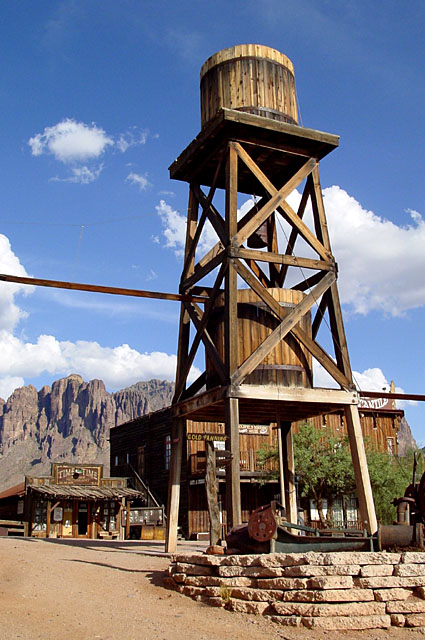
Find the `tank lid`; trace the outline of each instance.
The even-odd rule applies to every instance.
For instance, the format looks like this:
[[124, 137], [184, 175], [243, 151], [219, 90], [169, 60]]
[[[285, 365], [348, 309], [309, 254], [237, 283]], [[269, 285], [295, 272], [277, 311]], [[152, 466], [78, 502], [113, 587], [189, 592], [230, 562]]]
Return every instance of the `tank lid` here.
[[258, 58], [265, 58], [275, 62], [284, 66], [294, 75], [294, 69], [293, 64], [289, 58], [284, 54], [277, 50], [267, 46], [258, 44], [241, 44], [221, 50], [209, 57], [202, 66], [200, 74], [201, 78], [212, 68], [217, 65], [225, 62], [239, 58], [253, 57]]

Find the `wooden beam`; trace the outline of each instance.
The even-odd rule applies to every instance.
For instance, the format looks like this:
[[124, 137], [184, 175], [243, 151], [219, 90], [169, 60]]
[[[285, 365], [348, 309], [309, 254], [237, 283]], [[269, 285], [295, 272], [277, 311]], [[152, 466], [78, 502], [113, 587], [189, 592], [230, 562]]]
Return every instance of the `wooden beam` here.
[[416, 401], [425, 401], [425, 394], [411, 394], [392, 392], [371, 391], [359, 390], [359, 396], [369, 398], [383, 398], [407, 400]]
[[[306, 347], [308, 351], [312, 354], [325, 369], [343, 388], [348, 389], [352, 385], [352, 381], [343, 374], [332, 359], [323, 348], [297, 325], [290, 330], [294, 337]], [[270, 294], [250, 273], [240, 262], [236, 262], [236, 264], [239, 274], [253, 291], [259, 296], [276, 316], [282, 320], [287, 317], [277, 301]], [[322, 295], [326, 296], [327, 292]]]
[[222, 243], [225, 243], [226, 239], [224, 228], [224, 221], [221, 215], [213, 205], [209, 197], [207, 198], [203, 192], [198, 185], [193, 185], [194, 192], [203, 208], [203, 212], [206, 214], [219, 238]]
[[184, 400], [173, 406], [173, 415], [176, 417], [188, 416], [193, 413], [198, 409], [216, 404], [218, 403], [227, 397], [227, 393], [228, 387], [221, 386], [197, 395], [191, 398]]
[[205, 483], [207, 499], [208, 511], [210, 522], [210, 545], [216, 545], [221, 537], [221, 528], [219, 507], [218, 502], [216, 468], [216, 455], [214, 449], [214, 441], [205, 441], [206, 455], [206, 464]]
[[253, 260], [257, 262], [267, 262], [289, 266], [328, 271], [334, 269], [334, 264], [329, 261], [298, 257], [293, 255], [286, 255], [272, 252], [268, 252], [252, 249], [247, 249], [243, 247], [239, 247], [239, 248], [232, 250], [231, 257]]
[[[180, 396], [186, 385], [186, 381], [188, 373], [185, 369], [185, 363], [187, 362], [190, 336], [190, 317], [182, 302], [180, 310], [179, 332], [177, 354], [176, 381], [175, 392], [173, 402], [176, 400], [176, 394]], [[193, 273], [194, 265], [194, 255], [191, 250], [197, 230], [198, 210], [198, 202], [192, 191], [189, 192], [188, 213], [188, 217], [186, 229], [185, 250], [185, 268], [188, 275]]]
[[216, 347], [205, 327], [201, 331], [202, 323], [202, 319], [203, 315], [201, 310], [196, 306], [189, 303], [184, 303], [193, 323], [195, 326], [203, 342], [214, 367], [221, 381], [224, 383], [226, 379], [226, 368]]
[[[284, 207], [286, 198], [312, 170], [316, 164], [315, 159], [309, 159], [279, 191], [274, 186], [273, 188], [270, 200], [241, 228], [234, 240], [234, 245], [242, 245], [245, 241], [267, 218], [274, 211], [280, 207]], [[304, 224], [302, 231], [300, 226], [303, 222], [299, 221], [297, 225], [300, 229], [300, 233], [305, 233], [307, 241], [312, 241], [319, 245], [317, 241], [308, 229]], [[317, 253], [327, 260], [327, 256], [323, 248]], [[265, 175], [264, 187], [269, 184], [268, 180]], [[293, 212], [295, 217], [297, 215]]]
[[168, 300], [181, 302], [186, 301], [194, 301], [200, 303], [204, 303], [207, 298], [199, 296], [193, 296], [189, 294], [176, 294], [150, 291], [88, 284], [27, 277], [17, 276], [6, 274], [0, 274], [0, 281], [36, 286], [40, 286], [52, 288], [66, 289], [125, 296], [144, 298]]
[[315, 340], [326, 311], [328, 304], [328, 291], [322, 297], [318, 308], [312, 323], [312, 336], [313, 340]]
[[339, 404], [341, 406], [348, 405], [357, 405], [359, 396], [356, 390], [349, 391], [338, 389], [312, 388], [304, 388], [300, 387], [294, 388], [279, 386], [250, 385], [229, 386], [227, 390], [227, 396], [241, 399], [248, 398], [261, 400], [280, 401], [286, 402], [328, 404], [335, 405], [337, 409]]
[[318, 283], [322, 279], [323, 275], [321, 272], [317, 272], [319, 273], [314, 274], [308, 278], [306, 278], [295, 285], [291, 287], [292, 290], [305, 291], [313, 286]]
[[338, 384], [340, 384], [343, 389], [350, 389], [354, 386], [351, 377], [347, 377], [338, 367], [334, 361], [324, 349], [305, 332], [299, 327], [297, 326], [292, 329], [292, 334], [300, 341], [325, 369]]
[[180, 399], [183, 388], [182, 382], [186, 380], [188, 375], [201, 340], [202, 340], [202, 335], [208, 323], [209, 317], [218, 294], [227, 268], [227, 263], [222, 263], [222, 265], [217, 276], [214, 286], [205, 308], [200, 325], [195, 336], [189, 352], [181, 369], [178, 387], [176, 382], [174, 401], [176, 402]]
[[323, 260], [328, 261], [331, 256], [323, 245], [314, 235], [307, 226], [287, 202], [284, 201], [276, 208], [292, 226], [297, 228], [298, 232], [309, 245], [321, 256]]
[[192, 383], [183, 393], [179, 401], [183, 401], [195, 395], [205, 386], [206, 382], [206, 371], [200, 374], [196, 380], [192, 382]]
[[344, 410], [351, 453], [358, 497], [361, 518], [363, 523], [369, 534], [375, 534], [378, 528], [371, 485], [366, 456], [358, 408], [357, 406], [347, 406]]
[[[338, 289], [335, 283], [330, 289], [328, 296], [328, 311], [332, 338], [334, 346], [335, 355], [339, 369], [344, 373], [347, 378], [352, 379], [352, 373], [341, 308]], [[312, 172], [312, 181], [313, 187], [311, 191], [311, 195], [317, 235], [322, 237], [323, 242], [330, 255], [332, 255], [331, 246], [326, 219], [320, 182], [318, 165]]]
[[[310, 193], [309, 184], [309, 176], [307, 180], [298, 209], [297, 214], [300, 219], [303, 218]], [[292, 227], [289, 239], [288, 240], [285, 252], [285, 256], [290, 256], [294, 253], [295, 245], [299, 232], [297, 227]], [[288, 266], [293, 266], [289, 264], [285, 265], [281, 268], [280, 282], [280, 286], [283, 287], [286, 277], [288, 269]], [[301, 263], [299, 266], [303, 266]]]
[[[309, 245], [325, 260], [329, 257], [321, 242], [313, 235], [309, 229], [302, 221], [301, 217], [296, 214], [285, 200], [286, 196], [309, 174], [317, 163], [312, 159], [308, 162], [278, 191], [267, 177], [238, 142], [231, 143], [240, 157], [266, 190], [271, 195], [271, 199], [257, 214], [249, 223], [248, 230], [252, 230], [246, 235], [245, 227], [238, 233], [238, 240], [244, 239], [237, 244], [242, 244], [247, 237], [260, 226], [269, 215], [268, 211], [282, 208], [285, 216], [292, 226], [295, 227]], [[286, 189], [292, 184], [289, 191]], [[256, 225], [257, 219], [261, 221]]]
[[[207, 275], [218, 266], [221, 264], [226, 255], [224, 248], [221, 252], [220, 252], [207, 263], [200, 267], [198, 262], [195, 268], [193, 274], [180, 284], [180, 289], [184, 291], [191, 288], [196, 283]], [[187, 294], [181, 294], [184, 295], [189, 295]]]

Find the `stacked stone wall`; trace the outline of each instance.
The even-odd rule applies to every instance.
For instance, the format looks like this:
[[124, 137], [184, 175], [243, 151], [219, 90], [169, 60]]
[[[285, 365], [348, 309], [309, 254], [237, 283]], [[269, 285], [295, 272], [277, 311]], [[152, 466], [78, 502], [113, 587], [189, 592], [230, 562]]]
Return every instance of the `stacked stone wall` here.
[[365, 629], [397, 627], [425, 627], [425, 553], [415, 552], [392, 553], [386, 552], [353, 552], [323, 553], [310, 552], [295, 554], [234, 555], [222, 556], [194, 554], [180, 554], [173, 556], [165, 582], [166, 586], [209, 605], [236, 611], [266, 616], [280, 625], [324, 629]]

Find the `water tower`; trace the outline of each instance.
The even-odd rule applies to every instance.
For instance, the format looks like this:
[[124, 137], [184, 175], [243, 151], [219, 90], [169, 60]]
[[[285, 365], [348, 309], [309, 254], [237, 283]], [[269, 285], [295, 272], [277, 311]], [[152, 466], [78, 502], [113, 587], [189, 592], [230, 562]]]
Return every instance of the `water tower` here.
[[[319, 161], [339, 145], [336, 135], [299, 126], [293, 64], [284, 54], [263, 45], [240, 45], [220, 51], [207, 60], [201, 70], [201, 131], [170, 167], [170, 177], [189, 183], [186, 243], [179, 293], [189, 296], [206, 296], [203, 305], [189, 298], [181, 305], [176, 383], [169, 492], [167, 548], [173, 552], [176, 544], [181, 462], [186, 419], [225, 423], [230, 464], [226, 468], [226, 504], [228, 524], [233, 526], [241, 522], [239, 454], [239, 424], [278, 424], [282, 497], [290, 521], [296, 522], [296, 508], [291, 423], [343, 408], [348, 431], [362, 520], [370, 533], [375, 533], [377, 525], [357, 406], [358, 398], [353, 381], [337, 287], [337, 267], [332, 254], [319, 177]], [[312, 360], [319, 362], [339, 386], [335, 389], [314, 388]], [[187, 385], [188, 374], [200, 347], [205, 350], [205, 370], [191, 385]], [[199, 240], [208, 221], [217, 236], [215, 244], [202, 253]], [[320, 327], [329, 331], [332, 354], [322, 347], [316, 339]], [[238, 194], [253, 195], [251, 205], [238, 216]], [[286, 200], [296, 188], [302, 195], [295, 209]], [[313, 223], [307, 224], [302, 218], [311, 207]]]

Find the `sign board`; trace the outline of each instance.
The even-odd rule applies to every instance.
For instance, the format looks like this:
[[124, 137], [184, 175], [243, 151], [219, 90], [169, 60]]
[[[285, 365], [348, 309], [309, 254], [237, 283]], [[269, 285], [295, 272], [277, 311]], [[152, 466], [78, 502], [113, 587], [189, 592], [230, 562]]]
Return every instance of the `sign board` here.
[[223, 434], [212, 433], [208, 433], [202, 432], [204, 433], [187, 433], [187, 440], [196, 441], [208, 441], [212, 442], [217, 441], [223, 441], [227, 440], [227, 436]]
[[59, 464], [54, 464], [54, 478], [55, 484], [66, 485], [100, 485], [101, 471], [102, 467], [98, 465], [81, 465]]
[[360, 397], [359, 399], [358, 408], [360, 409], [381, 410], [379, 409], [396, 410], [396, 405], [395, 400], [391, 398], [376, 398]]
[[[268, 436], [270, 433], [270, 424], [265, 425], [241, 423], [239, 425], [239, 435], [255, 435]], [[224, 423], [218, 423], [224, 430], [225, 426]]]
[[63, 508], [61, 507], [56, 507], [53, 511], [53, 521], [56, 522], [62, 522], [63, 516]]

